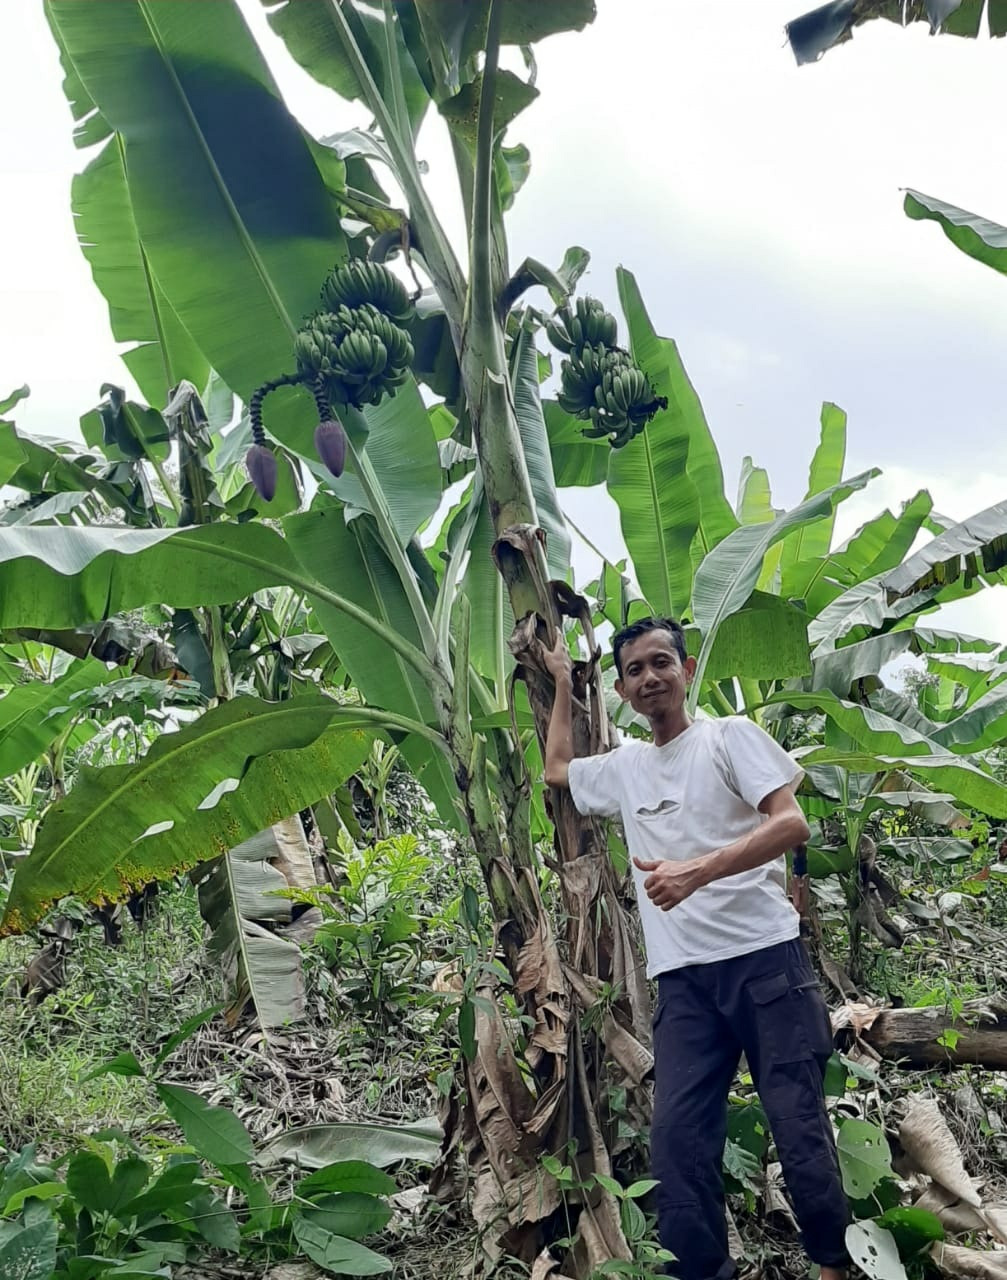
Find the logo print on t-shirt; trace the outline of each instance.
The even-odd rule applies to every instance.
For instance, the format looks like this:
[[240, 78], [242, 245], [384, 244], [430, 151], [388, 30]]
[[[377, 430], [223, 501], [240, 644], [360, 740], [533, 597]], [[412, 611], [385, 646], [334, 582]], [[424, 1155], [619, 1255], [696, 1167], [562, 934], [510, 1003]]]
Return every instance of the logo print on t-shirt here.
[[659, 815], [669, 813], [681, 807], [679, 801], [665, 798], [655, 808], [651, 809], [644, 807], [637, 809], [636, 814], [637, 817], [650, 817]]

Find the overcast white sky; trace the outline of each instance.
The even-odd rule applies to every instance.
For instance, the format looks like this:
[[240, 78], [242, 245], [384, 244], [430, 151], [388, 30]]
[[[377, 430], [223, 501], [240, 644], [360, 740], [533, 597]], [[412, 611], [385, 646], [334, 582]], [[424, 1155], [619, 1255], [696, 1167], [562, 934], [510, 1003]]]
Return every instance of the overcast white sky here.
[[[956, 252], [933, 224], [913, 224], [902, 214], [900, 187], [910, 186], [1007, 223], [1007, 169], [1002, 121], [1007, 103], [1007, 42], [955, 40], [875, 22], [816, 66], [797, 67], [783, 37], [784, 22], [814, 5], [810, 0], [737, 0], [711, 5], [682, 0], [598, 0], [599, 18], [585, 33], [549, 39], [538, 47], [540, 99], [513, 126], [509, 140], [529, 143], [534, 170], [509, 221], [513, 262], [528, 254], [557, 263], [568, 244], [580, 243], [593, 253], [587, 288], [615, 305], [614, 267], [620, 263], [635, 271], [658, 329], [677, 340], [721, 450], [731, 499], [744, 453], [770, 469], [776, 505], [792, 505], [802, 497], [822, 399], [834, 400], [850, 413], [848, 472], [878, 465], [885, 475], [842, 509], [841, 532], [926, 486], [942, 512], [960, 519], [1005, 496], [1004, 357], [1007, 346], [1007, 281]], [[58, 61], [37, 0], [4, 0], [0, 7], [0, 118], [4, 119], [0, 251], [0, 393], [28, 381], [33, 395], [17, 419], [29, 431], [70, 437], [105, 380], [127, 380], [108, 331], [106, 309], [76, 245], [69, 209], [69, 179], [83, 161], [73, 147]], [[242, 3], [294, 111], [317, 134], [366, 122], [366, 114], [318, 88], [295, 66], [269, 32], [258, 0]], [[1007, 641], [1007, 591], [1001, 588], [947, 612], [945, 622]], [[605, 552], [619, 554], [618, 524], [594, 493], [571, 497], [571, 515], [589, 521]], [[448, 154], [429, 129], [423, 140], [435, 199], [451, 191]]]

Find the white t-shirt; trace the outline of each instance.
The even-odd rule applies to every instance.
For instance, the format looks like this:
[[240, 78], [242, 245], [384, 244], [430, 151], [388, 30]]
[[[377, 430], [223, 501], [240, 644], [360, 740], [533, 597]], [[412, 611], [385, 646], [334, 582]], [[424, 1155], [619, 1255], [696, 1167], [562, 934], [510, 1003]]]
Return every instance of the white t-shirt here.
[[[765, 820], [757, 806], [772, 790], [799, 784], [804, 771], [763, 729], [743, 716], [695, 720], [687, 730], [662, 746], [633, 739], [609, 753], [572, 760], [569, 769], [569, 789], [580, 813], [621, 817], [630, 854], [645, 860], [663, 859], [688, 860], [719, 850], [752, 831]], [[711, 882], [667, 912], [651, 903], [642, 885], [648, 875], [633, 867], [648, 960], [648, 977], [691, 964], [713, 962], [748, 953], [798, 936], [799, 917], [786, 895], [786, 863], [783, 855], [759, 867]]]

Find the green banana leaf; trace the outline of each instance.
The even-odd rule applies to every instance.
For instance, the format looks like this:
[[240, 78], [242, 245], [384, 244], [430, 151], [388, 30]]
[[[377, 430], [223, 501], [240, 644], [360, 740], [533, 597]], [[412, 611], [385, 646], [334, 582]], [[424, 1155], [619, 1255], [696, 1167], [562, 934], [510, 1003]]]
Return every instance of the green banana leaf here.
[[[475, 520], [469, 543], [469, 560], [459, 588], [470, 602], [471, 631], [470, 636], [470, 661], [477, 672], [492, 683], [499, 698], [506, 687], [507, 677], [514, 664], [506, 643], [514, 628], [515, 622], [508, 594], [492, 556], [492, 547], [496, 536], [481, 480], [477, 479], [467, 517]], [[453, 555], [463, 554], [459, 546], [451, 551]]]
[[864, 640], [824, 654], [814, 660], [811, 686], [813, 690], [828, 689], [840, 697], [847, 697], [855, 681], [877, 675], [883, 667], [908, 651], [914, 651], [914, 633], [910, 630], [890, 632]]
[[121, 355], [147, 402], [160, 408], [167, 404], [170, 389], [185, 378], [200, 388], [207, 384], [210, 372], [207, 360], [183, 326], [151, 272], [136, 226], [125, 171], [125, 154], [122, 139], [116, 134], [72, 182], [71, 203], [77, 236], [97, 286], [108, 303], [112, 334], [117, 342], [136, 344]]
[[[443, 475], [435, 432], [415, 381], [410, 377], [394, 396], [385, 398], [377, 407], [368, 407], [365, 415], [367, 427], [364, 453], [402, 548], [438, 509], [443, 489]], [[371, 511], [371, 505], [350, 463], [338, 480], [318, 461], [313, 446], [308, 457], [308, 464], [322, 484], [336, 494], [351, 511]], [[347, 426], [358, 415], [347, 414]]]
[[841, 700], [825, 689], [810, 693], [783, 691], [769, 699], [769, 703], [786, 703], [798, 709], [823, 712], [857, 747], [851, 751], [828, 746], [799, 751], [801, 764], [837, 764], [855, 772], [886, 771], [896, 767], [924, 774], [928, 782], [963, 803], [995, 817], [1007, 817], [1007, 786], [960, 756], [956, 756], [931, 739], [897, 720], [869, 707]]
[[[723, 620], [710, 653], [703, 677], [710, 682], [726, 679], [779, 680], [805, 676], [811, 673], [811, 661], [807, 635], [807, 616], [799, 609], [779, 596], [754, 590], [743, 607]], [[686, 632], [689, 651], [698, 655], [702, 648], [702, 636], [695, 627], [687, 627]]]
[[610, 447], [606, 440], [587, 439], [581, 430], [584, 425], [563, 410], [555, 400], [547, 400], [542, 403], [556, 485], [561, 488], [572, 487], [586, 487], [604, 484], [608, 475]]
[[23, 627], [70, 628], [155, 602], [187, 607], [229, 603], [268, 587], [305, 579], [305, 573], [278, 532], [256, 522], [243, 525], [218, 523], [179, 529], [129, 530], [111, 527], [14, 526], [0, 529], [0, 629]]
[[0, 421], [0, 462], [21, 460], [7, 478], [7, 483], [28, 494], [86, 493], [99, 497], [109, 506], [122, 512], [127, 522], [148, 522], [148, 513], [133, 504], [129, 491], [92, 470], [98, 452], [81, 453], [78, 445], [18, 434], [13, 423]]
[[[328, 3], [305, 4], [292, 0], [277, 5], [274, 0], [261, 0], [270, 10], [268, 19], [271, 27], [285, 44], [290, 54], [312, 77], [344, 98], [364, 100], [364, 94], [352, 64], [346, 57], [339, 26]], [[390, 65], [385, 35], [384, 13], [381, 6], [353, 0], [341, 6], [372, 77], [386, 103], [390, 103], [398, 83], [413, 134], [417, 134], [430, 100], [416, 66], [403, 40], [401, 24], [395, 23], [393, 60]]]
[[533, 330], [525, 323], [519, 331], [511, 352], [510, 373], [514, 406], [523, 451], [540, 524], [546, 535], [546, 556], [550, 577], [566, 581], [570, 567], [570, 535], [559, 503], [548, 436], [539, 391], [538, 357]]
[[[200, 913], [211, 929], [209, 950], [221, 963], [230, 996], [225, 1016], [232, 1026], [250, 1003], [261, 1026], [267, 1030], [300, 1021], [305, 1011], [305, 992], [300, 946], [282, 936], [282, 926], [291, 922], [291, 900], [282, 894], [289, 888], [285, 875], [269, 860], [290, 855], [291, 823], [278, 823], [251, 837], [193, 874], [199, 885]], [[300, 842], [309, 867], [310, 853], [300, 830]]]
[[836, 648], [847, 637], [857, 639], [914, 614], [974, 593], [987, 583], [1000, 583], [1007, 560], [1007, 502], [1003, 502], [948, 528], [901, 564], [854, 585], [830, 601], [816, 616], [808, 631], [817, 655]]
[[889, 0], [831, 0], [787, 23], [786, 33], [798, 64], [817, 62], [828, 50], [852, 38], [854, 29], [864, 23], [884, 19], [906, 26], [912, 23], [927, 22], [932, 34], [939, 32], [975, 39], [979, 32], [985, 7], [990, 34], [995, 37], [1007, 34], [1007, 7], [999, 0], [961, 4], [961, 0], [893, 5]]
[[620, 300], [629, 332], [631, 349], [636, 359], [648, 374], [658, 394], [668, 398], [668, 409], [661, 412], [681, 416], [689, 436], [686, 473], [695, 486], [700, 506], [700, 520], [696, 538], [696, 554], [697, 562], [738, 526], [738, 520], [726, 497], [720, 456], [706, 420], [699, 398], [688, 377], [674, 340], [660, 337], [655, 331], [643, 303], [635, 277], [624, 268], [617, 268], [617, 279]]
[[795, 566], [792, 585], [805, 602], [810, 614], [814, 617], [845, 590], [898, 565], [910, 549], [920, 530], [926, 524], [932, 509], [932, 501], [927, 491], [920, 491], [904, 505], [898, 518], [887, 510], [863, 525], [843, 546], [817, 562], [806, 562], [799, 576]]
[[702, 678], [720, 628], [725, 620], [745, 606], [757, 583], [767, 551], [792, 529], [830, 514], [836, 504], [866, 485], [879, 472], [872, 470], [828, 489], [768, 523], [741, 526], [719, 543], [702, 562], [696, 574], [692, 595], [692, 619], [703, 635], [703, 645], [699, 655], [697, 676], [693, 683], [691, 697], [693, 707], [699, 695]]
[[955, 753], [974, 753], [1001, 745], [1007, 736], [1007, 687], [1001, 685], [987, 691], [959, 715], [938, 727], [932, 735], [933, 739]]
[[[330, 152], [324, 176], [312, 144], [286, 107], [234, 0], [183, 6], [172, 0], [47, 0], [46, 11], [75, 75], [108, 124], [123, 140], [130, 200], [138, 234], [155, 280], [189, 335], [227, 384], [245, 400], [259, 383], [292, 368], [291, 340], [301, 319], [315, 307], [323, 276], [346, 252], [338, 208], [329, 186], [343, 170]], [[316, 417], [309, 397], [289, 396], [269, 403], [267, 417], [286, 442], [307, 453]], [[206, 287], [211, 264], [214, 288]]]
[[[810, 466], [808, 487], [804, 499], [808, 499], [841, 482], [846, 450], [846, 429], [847, 417], [844, 411], [834, 404], [827, 402], [822, 406], [820, 424], [820, 439]], [[831, 550], [835, 519], [834, 510], [814, 523], [801, 525], [785, 538], [781, 547], [782, 594], [789, 597], [803, 598], [805, 592], [792, 581], [796, 567], [807, 561], [819, 561], [828, 555]], [[798, 581], [803, 576], [798, 572]]]
[[657, 612], [678, 617], [688, 608], [694, 567], [693, 554], [702, 555], [737, 526], [737, 520], [725, 496], [720, 461], [697, 396], [687, 376], [675, 343], [656, 335], [632, 274], [620, 268], [617, 274], [620, 298], [629, 333], [629, 345], [636, 362], [645, 370], [658, 395], [668, 398], [668, 407], [656, 415], [643, 432], [623, 448], [609, 451], [608, 491], [619, 508], [622, 532], [642, 591]]
[[[369, 516], [359, 516], [347, 524], [344, 513], [337, 505], [316, 504], [313, 510], [284, 520], [287, 546], [303, 564], [310, 565], [318, 582], [334, 587], [384, 627], [417, 645], [419, 637], [415, 619], [399, 578], [380, 545]], [[436, 714], [428, 684], [375, 636], [374, 630], [360, 625], [316, 596], [311, 602], [314, 614], [363, 698], [373, 706], [388, 707], [425, 724], [435, 722]], [[401, 744], [402, 753], [445, 819], [457, 826], [457, 787], [445, 756], [426, 740], [407, 737]]]
[[60, 678], [52, 682], [35, 681], [15, 688], [0, 699], [0, 778], [7, 778], [40, 757], [88, 705], [85, 694], [97, 686], [117, 679], [120, 673], [93, 658], [73, 663]]
[[30, 927], [53, 902], [72, 892], [93, 901], [120, 898], [149, 881], [162, 879], [219, 855], [267, 826], [332, 792], [361, 764], [380, 725], [361, 708], [346, 707], [318, 694], [272, 704], [244, 696], [220, 705], [181, 731], [159, 737], [139, 763], [83, 770], [70, 795], [47, 810], [32, 850], [15, 873], [0, 934], [19, 933]]
[[385, 625], [376, 611], [367, 612], [324, 584], [304, 566], [327, 566], [326, 549], [308, 544], [305, 565], [296, 558], [290, 542], [268, 526], [253, 521], [243, 525], [221, 523], [172, 529], [128, 530], [97, 526], [68, 529], [57, 526], [0, 528], [0, 630], [20, 628], [71, 628], [154, 602], [183, 608], [230, 603], [272, 586], [288, 585], [354, 619], [382, 652], [385, 645], [433, 681], [433, 672], [423, 655], [396, 630]]
[[945, 588], [962, 580], [968, 591], [979, 578], [993, 583], [1001, 580], [1001, 571], [1007, 564], [1007, 501], [1002, 501], [949, 528], [882, 578], [880, 585], [889, 600]]
[[768, 473], [765, 468], [755, 466], [751, 457], [746, 455], [742, 462], [736, 511], [742, 525], [767, 523], [783, 512], [773, 507], [770, 481]]
[[969, 256], [999, 272], [1007, 274], [1007, 227], [912, 189], [907, 189], [903, 209], [912, 220], [930, 220], [936, 222], [955, 246]]

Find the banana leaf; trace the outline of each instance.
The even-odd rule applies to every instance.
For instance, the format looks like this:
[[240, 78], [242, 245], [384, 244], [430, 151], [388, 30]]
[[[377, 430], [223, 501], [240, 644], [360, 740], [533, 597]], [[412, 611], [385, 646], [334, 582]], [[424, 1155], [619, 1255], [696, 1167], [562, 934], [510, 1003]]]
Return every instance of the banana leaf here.
[[808, 631], [817, 655], [835, 649], [842, 640], [860, 638], [924, 610], [973, 594], [987, 583], [1000, 583], [1007, 560], [1007, 502], [1003, 502], [948, 528], [899, 565], [859, 583], [834, 598], [817, 615]]
[[[834, 510], [814, 523], [799, 526], [782, 542], [780, 557], [783, 595], [802, 599], [805, 593], [797, 584], [804, 576], [797, 567], [808, 561], [815, 562], [827, 556], [831, 549], [835, 518]], [[820, 439], [810, 466], [806, 500], [841, 482], [846, 450], [846, 413], [835, 405], [827, 402], [822, 406]]]
[[17, 687], [0, 699], [0, 778], [7, 778], [40, 757], [64, 731], [88, 707], [87, 692], [104, 683], [117, 679], [119, 672], [94, 659], [87, 659], [72, 664], [60, 678], [50, 683], [39, 680]]
[[270, 826], [194, 873], [199, 885], [200, 912], [211, 929], [210, 952], [220, 960], [229, 991], [229, 1003], [224, 1015], [233, 1026], [250, 1002], [261, 1026], [271, 1029], [301, 1020], [305, 1011], [305, 991], [300, 946], [282, 936], [282, 926], [291, 922], [291, 900], [281, 894], [291, 885], [275, 862], [288, 863], [292, 855], [311, 866], [310, 854], [296, 814], [290, 820]]
[[634, 276], [621, 268], [616, 274], [633, 357], [651, 380], [657, 394], [668, 399], [668, 407], [656, 415], [641, 434], [623, 448], [610, 451], [607, 489], [619, 508], [622, 532], [642, 590], [655, 611], [679, 617], [688, 607], [695, 563], [739, 524], [725, 496], [720, 461], [699, 400], [686, 373], [674, 341], [658, 336], [645, 309]]
[[[398, 576], [380, 545], [370, 517], [360, 516], [347, 523], [344, 513], [336, 504], [317, 503], [312, 511], [288, 518], [284, 523], [287, 545], [303, 564], [310, 565], [317, 580], [333, 587], [372, 617], [386, 633], [394, 633], [416, 645], [419, 639], [416, 622]], [[373, 628], [364, 627], [316, 596], [311, 607], [363, 699], [372, 706], [393, 708], [425, 724], [435, 722], [436, 712], [428, 683], [376, 638]], [[401, 744], [402, 753], [447, 822], [459, 823], [456, 805], [457, 789], [449, 764], [442, 753], [425, 740], [408, 737]]]
[[168, 877], [221, 854], [262, 829], [331, 793], [362, 763], [380, 726], [364, 709], [343, 706], [321, 695], [311, 695], [273, 704], [242, 696], [215, 708], [184, 729], [158, 738], [143, 759], [135, 764], [83, 769], [73, 791], [47, 811], [29, 856], [17, 867], [0, 933], [19, 933], [30, 927], [52, 903], [71, 892], [93, 901], [119, 899], [150, 881]]
[[[912, 189], [907, 189], [903, 209], [912, 220], [930, 220], [936, 222], [955, 246], [969, 256], [1001, 273], [1007, 273], [1007, 227]], [[1007, 5], [992, 3], [991, 12], [1000, 8], [1004, 27], [999, 34], [1007, 30]]]
[[166, 406], [170, 390], [184, 378], [201, 387], [207, 384], [210, 371], [206, 359], [182, 324], [152, 274], [135, 223], [125, 171], [125, 152], [121, 137], [113, 136], [82, 172], [74, 177], [71, 189], [71, 203], [78, 239], [97, 286], [108, 303], [112, 335], [117, 342], [135, 344], [121, 356], [148, 403], [160, 407]]
[[[291, 340], [301, 319], [315, 307], [323, 276], [346, 252], [337, 203], [329, 187], [343, 171], [333, 152], [326, 153], [324, 176], [319, 152], [287, 109], [234, 0], [183, 6], [172, 0], [47, 0], [46, 12], [74, 76], [123, 143], [130, 201], [138, 235], [156, 283], [210, 365], [245, 400], [260, 382], [292, 368]], [[268, 404], [271, 428], [300, 451], [308, 451], [316, 417], [309, 397], [287, 396]], [[212, 264], [214, 288], [207, 288], [207, 264]]]
[[888, 771], [895, 767], [923, 774], [928, 783], [953, 796], [960, 802], [996, 817], [1007, 817], [1007, 786], [964, 758], [954, 754], [936, 742], [897, 720], [869, 707], [841, 700], [825, 689], [810, 693], [784, 691], [772, 697], [770, 703], [786, 703], [798, 709], [823, 712], [857, 746], [852, 750], [828, 746], [803, 750], [799, 753], [802, 764], [837, 764], [855, 772]]
[[755, 588], [768, 550], [794, 528], [829, 515], [836, 504], [863, 487], [878, 473], [872, 470], [826, 490], [771, 522], [742, 526], [730, 534], [707, 555], [700, 566], [693, 585], [692, 606], [693, 621], [703, 636], [697, 676], [693, 683], [693, 705], [698, 697], [704, 670], [723, 622], [744, 606]]

